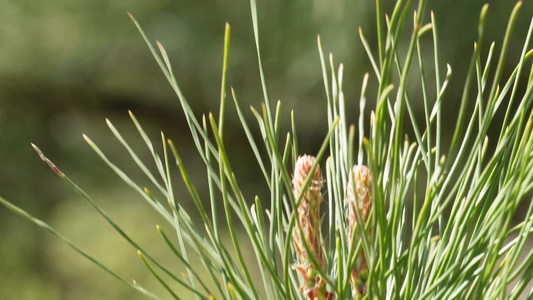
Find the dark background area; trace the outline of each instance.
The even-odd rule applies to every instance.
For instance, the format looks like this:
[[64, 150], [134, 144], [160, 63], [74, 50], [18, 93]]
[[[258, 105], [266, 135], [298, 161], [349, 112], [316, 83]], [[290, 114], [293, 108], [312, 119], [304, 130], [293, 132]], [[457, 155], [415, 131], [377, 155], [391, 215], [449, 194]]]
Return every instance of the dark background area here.
[[[241, 0], [213, 1], [156, 1], [0, 0], [0, 195], [50, 224], [127, 279], [134, 278], [145, 287], [152, 288], [162, 296], [166, 295], [147, 271], [133, 248], [127, 244], [76, 194], [41, 161], [30, 146], [30, 142], [37, 144], [56, 165], [90, 194], [109, 214], [135, 238], [181, 274], [185, 272], [165, 246], [155, 230], [155, 224], [161, 221], [143, 200], [126, 186], [93, 152], [81, 137], [82, 132], [91, 137], [115, 163], [137, 179], [144, 180], [125, 151], [106, 126], [105, 118], [109, 118], [148, 163], [150, 155], [130, 120], [127, 111], [132, 110], [156, 144], [161, 130], [177, 144], [196, 185], [205, 188], [205, 168], [193, 147], [179, 102], [126, 12], [134, 15], [152, 41], [160, 40], [169, 54], [179, 84], [197, 116], [210, 112], [218, 115], [224, 27], [227, 21], [232, 27], [227, 86], [233, 86], [254, 134], [259, 132], [249, 106], [260, 108], [262, 93], [253, 36], [249, 2]], [[295, 111], [301, 153], [315, 153], [327, 130], [326, 103], [315, 36], [320, 33], [325, 53], [333, 52], [335, 63], [344, 63], [344, 85], [349, 123], [356, 123], [361, 82], [365, 72], [371, 72], [368, 109], [373, 108], [375, 79], [358, 35], [358, 27], [362, 28], [373, 49], [377, 51], [374, 1], [364, 0], [259, 1], [258, 7], [261, 50], [271, 101], [282, 100], [282, 132], [289, 130], [290, 110]], [[0, 207], [0, 299], [139, 299], [143, 297], [103, 272], [46, 232]], [[453, 80], [444, 101], [444, 128], [453, 127], [463, 84], [476, 37], [479, 12], [485, 2], [490, 2], [485, 49], [486, 54], [490, 42], [495, 41], [498, 56], [507, 22], [515, 1], [427, 1], [426, 23], [431, 9], [435, 12], [441, 40], [441, 71], [448, 62], [453, 70]], [[243, 190], [250, 199], [267, 191], [237, 118], [232, 102], [228, 102], [226, 136], [230, 157], [235, 159], [236, 176], [247, 180]], [[504, 78], [511, 73], [518, 60], [533, 12], [533, 2], [525, 1], [513, 37]], [[409, 87], [411, 99], [422, 113], [419, 79], [413, 78]], [[177, 193], [186, 207], [193, 207], [185, 188], [176, 181]], [[421, 41], [431, 60], [433, 51], [431, 34]], [[410, 14], [400, 49], [405, 52], [405, 42], [410, 34]], [[390, 3], [384, 11], [391, 13]], [[432, 67], [427, 72], [431, 77]]]

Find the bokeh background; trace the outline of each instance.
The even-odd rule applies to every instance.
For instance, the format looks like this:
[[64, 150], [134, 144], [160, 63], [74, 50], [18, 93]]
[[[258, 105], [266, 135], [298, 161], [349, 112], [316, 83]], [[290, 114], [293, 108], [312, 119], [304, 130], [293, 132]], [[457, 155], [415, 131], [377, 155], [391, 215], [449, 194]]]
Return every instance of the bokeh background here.
[[[148, 162], [150, 157], [128, 116], [128, 108], [134, 112], [154, 141], [159, 141], [159, 131], [163, 130], [178, 146], [194, 181], [200, 190], [205, 189], [205, 168], [192, 146], [179, 102], [126, 13], [131, 12], [138, 20], [150, 39], [161, 41], [169, 54], [179, 83], [197, 116], [210, 112], [218, 112], [224, 25], [228, 21], [232, 28], [229, 62], [228, 87], [233, 86], [254, 132], [259, 134], [248, 106], [260, 107], [262, 95], [253, 36], [249, 2], [244, 0], [195, 1], [143, 0], [87, 1], [79, 0], [0, 0], [0, 195], [47, 222], [127, 279], [133, 278], [163, 297], [167, 295], [149, 274], [133, 249], [92, 209], [42, 162], [30, 146], [30, 142], [37, 144], [58, 167], [83, 188], [134, 238], [179, 273], [185, 272], [157, 234], [154, 225], [162, 222], [146, 203], [105, 166], [82, 139], [81, 134], [86, 133], [106, 152], [111, 159], [141, 183], [146, 182], [104, 123], [108, 117]], [[371, 68], [358, 36], [358, 27], [362, 28], [372, 47], [376, 49], [374, 0], [310, 0], [306, 1], [259, 1], [258, 8], [262, 54], [271, 100], [282, 100], [282, 128], [288, 129], [290, 110], [295, 110], [301, 152], [315, 153], [326, 131], [325, 97], [315, 35], [320, 34], [325, 51], [334, 53], [335, 63], [343, 62], [345, 67], [344, 86], [350, 121], [356, 123], [357, 105], [362, 77]], [[140, 295], [94, 266], [51, 235], [0, 207], [0, 299], [144, 299]], [[486, 41], [496, 41], [499, 48], [514, 1], [449, 0], [445, 1], [428, 1], [428, 9], [435, 12], [440, 31], [442, 68], [448, 63], [453, 67], [454, 78], [445, 100], [445, 128], [453, 126], [461, 91], [477, 31], [479, 11], [485, 2], [491, 3]], [[266, 190], [237, 119], [234, 107], [229, 101], [226, 134], [231, 157], [238, 158], [236, 177], [246, 178], [245, 195], [265, 195]], [[509, 74], [518, 59], [533, 11], [533, 2], [525, 0], [512, 42], [505, 76]], [[176, 189], [184, 206], [192, 208], [192, 202], [183, 186], [176, 179]], [[412, 100], [420, 102], [417, 83], [412, 79]], [[432, 52], [430, 35], [422, 44]], [[374, 106], [370, 91], [368, 108]], [[371, 76], [371, 86], [377, 80]]]

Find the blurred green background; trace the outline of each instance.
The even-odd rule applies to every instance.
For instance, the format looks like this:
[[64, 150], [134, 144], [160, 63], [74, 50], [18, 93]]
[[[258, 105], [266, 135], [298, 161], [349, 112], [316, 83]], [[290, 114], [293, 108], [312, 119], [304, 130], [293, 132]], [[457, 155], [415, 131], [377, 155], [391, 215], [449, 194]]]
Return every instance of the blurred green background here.
[[[146, 203], [105, 166], [81, 138], [84, 132], [105, 151], [109, 157], [142, 185], [147, 183], [105, 125], [105, 117], [109, 118], [148, 163], [150, 157], [128, 116], [127, 110], [131, 109], [156, 143], [161, 129], [175, 141], [199, 190], [205, 190], [205, 168], [192, 145], [179, 102], [126, 13], [130, 12], [136, 17], [150, 39], [161, 41], [169, 54], [182, 89], [198, 117], [211, 111], [218, 114], [224, 23], [229, 22], [232, 28], [229, 62], [228, 87], [233, 86], [254, 132], [259, 134], [248, 106], [260, 107], [262, 96], [252, 29], [249, 2], [244, 0], [195, 1], [133, 0], [98, 1], [66, 0], [0, 0], [0, 195], [49, 223], [127, 279], [133, 278], [163, 297], [168, 296], [149, 274], [135, 252], [110, 226], [42, 162], [30, 146], [30, 142], [37, 144], [56, 165], [90, 194], [133, 237], [178, 273], [185, 272], [157, 234], [155, 224], [162, 222]], [[288, 129], [290, 110], [294, 109], [299, 133], [300, 152], [315, 153], [326, 131], [325, 97], [315, 35], [320, 34], [325, 52], [333, 52], [336, 64], [343, 62], [345, 67], [344, 86], [350, 122], [356, 123], [359, 92], [363, 74], [371, 68], [358, 36], [358, 27], [362, 28], [372, 47], [376, 49], [374, 0], [312, 0], [308, 1], [258, 1], [260, 39], [263, 59], [271, 100], [282, 99], [282, 128]], [[144, 299], [141, 295], [106, 274], [47, 233], [0, 207], [0, 299]], [[454, 78], [445, 100], [445, 128], [453, 126], [461, 91], [477, 31], [479, 11], [485, 2], [490, 3], [487, 41], [496, 41], [499, 48], [514, 1], [428, 1], [428, 10], [435, 11], [441, 39], [442, 71], [448, 62], [453, 68]], [[237, 158], [236, 173], [238, 178], [246, 178], [245, 193], [251, 200], [254, 195], [268, 195], [253, 157], [239, 124], [233, 105], [229, 102], [226, 135], [231, 157]], [[509, 74], [518, 59], [533, 11], [533, 1], [525, 1], [512, 42], [505, 76]], [[181, 182], [176, 179], [176, 189], [182, 203], [192, 209], [192, 202]], [[411, 99], [419, 104], [420, 85], [414, 77], [410, 85]], [[428, 52], [433, 50], [429, 34], [422, 42]], [[373, 107], [373, 93], [369, 92], [369, 107]], [[371, 87], [377, 80], [371, 76]]]

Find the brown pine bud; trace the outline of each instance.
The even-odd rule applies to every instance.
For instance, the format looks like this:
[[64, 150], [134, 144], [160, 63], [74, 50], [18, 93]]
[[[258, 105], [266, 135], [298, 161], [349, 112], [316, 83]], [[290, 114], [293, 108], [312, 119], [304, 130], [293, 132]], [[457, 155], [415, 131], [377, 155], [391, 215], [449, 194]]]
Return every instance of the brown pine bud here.
[[318, 275], [309, 258], [303, 242], [305, 241], [309, 248], [309, 252], [315, 259], [319, 267], [323, 270], [325, 266], [325, 261], [322, 249], [321, 230], [321, 226], [320, 205], [322, 201], [322, 196], [321, 191], [324, 181], [321, 174], [319, 165], [312, 175], [311, 184], [307, 190], [303, 192], [303, 187], [305, 179], [310, 172], [315, 160], [314, 156], [304, 155], [298, 158], [295, 168], [293, 178], [293, 192], [296, 200], [304, 193], [301, 201], [297, 209], [299, 223], [302, 227], [296, 226], [293, 235], [293, 242], [295, 246], [299, 262], [294, 268], [300, 271], [305, 281], [305, 285], [301, 290], [307, 295], [309, 299], [322, 298], [328, 294], [325, 290], [325, 285], [323, 279]]
[[[362, 224], [366, 224], [368, 220], [373, 201], [372, 192], [372, 181], [370, 171], [365, 165], [355, 165], [352, 170], [347, 188], [347, 192], [346, 201], [348, 205], [348, 219], [349, 225], [347, 235], [347, 240], [350, 247], [355, 247], [359, 242], [361, 233], [364, 232], [364, 228], [359, 228], [353, 241], [354, 231], [358, 223], [356, 209], [356, 205], [359, 207]], [[368, 266], [364, 251], [362, 249], [358, 256], [350, 277], [350, 281], [353, 290], [356, 297], [366, 294], [366, 282], [368, 275]], [[371, 235], [370, 231], [364, 234]]]

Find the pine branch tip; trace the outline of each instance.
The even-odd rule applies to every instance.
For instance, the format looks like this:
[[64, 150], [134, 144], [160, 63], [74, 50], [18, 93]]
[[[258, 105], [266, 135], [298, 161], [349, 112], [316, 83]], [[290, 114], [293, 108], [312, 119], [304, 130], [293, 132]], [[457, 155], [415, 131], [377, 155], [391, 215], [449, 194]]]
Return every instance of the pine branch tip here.
[[480, 16], [480, 20], [484, 20], [485, 17], [487, 13], [489, 6], [489, 5], [487, 2], [482, 8]]
[[62, 178], [64, 177], [64, 174], [56, 167], [54, 163], [47, 158], [43, 153], [35, 144], [31, 143], [32, 146], [42, 160], [47, 163], [52, 170], [59, 176]]
[[134, 23], [138, 23], [137, 22], [133, 15], [128, 11], [127, 12], [127, 13], [130, 18]]
[[145, 186], [144, 191], [150, 198], [152, 198], [152, 195], [148, 188], [147, 189]]

